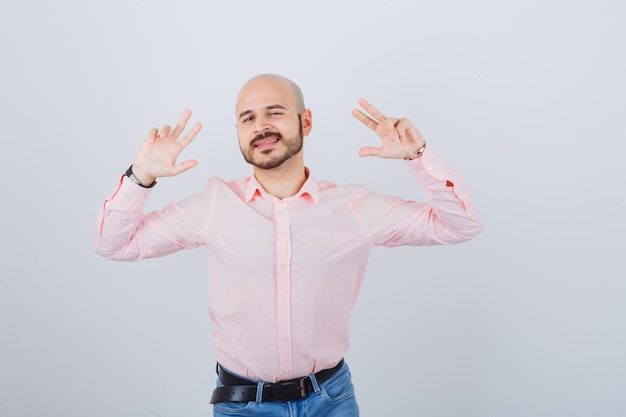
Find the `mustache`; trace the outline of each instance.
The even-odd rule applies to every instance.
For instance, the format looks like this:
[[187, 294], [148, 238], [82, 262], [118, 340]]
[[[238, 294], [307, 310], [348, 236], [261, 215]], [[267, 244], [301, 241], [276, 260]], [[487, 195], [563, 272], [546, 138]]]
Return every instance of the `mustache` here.
[[282, 137], [281, 133], [270, 131], [265, 131], [263, 132], [258, 134], [252, 139], [251, 144], [252, 145], [259, 141], [270, 137], [274, 137], [280, 140]]

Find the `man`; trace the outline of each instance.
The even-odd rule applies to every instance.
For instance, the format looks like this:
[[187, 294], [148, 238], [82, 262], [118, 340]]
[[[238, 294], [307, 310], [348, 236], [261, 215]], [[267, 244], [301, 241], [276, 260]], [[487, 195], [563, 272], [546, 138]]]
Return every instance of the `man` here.
[[253, 78], [242, 87], [236, 102], [236, 125], [240, 149], [246, 161], [253, 166], [253, 176], [229, 182], [211, 177], [205, 190], [178, 203], [172, 203], [160, 211], [143, 215], [143, 206], [158, 178], [177, 175], [197, 165], [195, 160], [177, 161], [178, 154], [198, 135], [202, 125], [196, 124], [179, 140], [192, 114], [186, 109], [175, 128], [151, 129], [137, 154], [135, 160], [99, 213], [96, 251], [107, 258], [127, 261], [165, 255], [185, 248], [206, 247], [209, 261], [209, 301], [211, 317], [216, 327], [213, 344], [218, 364], [218, 386], [212, 395], [215, 416], [238, 415], [359, 416], [348, 366], [342, 359], [348, 348], [349, 321], [372, 246], [453, 244], [469, 240], [478, 234], [483, 226], [460, 178], [438, 159], [409, 120], [387, 117], [363, 99], [359, 102], [364, 111], [353, 109], [353, 115], [382, 139], [381, 147], [361, 147], [360, 155], [404, 160], [429, 199], [425, 204], [377, 194], [360, 185], [338, 186], [327, 181], [316, 181], [303, 163], [303, 140], [312, 130], [312, 112], [305, 108], [302, 92], [297, 85], [282, 76], [265, 74]]

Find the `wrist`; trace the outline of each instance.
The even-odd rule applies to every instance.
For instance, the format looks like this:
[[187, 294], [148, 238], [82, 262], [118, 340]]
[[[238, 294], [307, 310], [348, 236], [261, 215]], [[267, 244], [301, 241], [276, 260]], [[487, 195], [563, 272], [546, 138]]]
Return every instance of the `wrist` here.
[[132, 164], [126, 171], [126, 175], [131, 181], [144, 188], [152, 188], [156, 183], [156, 178], [152, 177], [146, 176], [140, 172], [136, 173], [134, 169]]
[[426, 148], [426, 141], [423, 141], [423, 143], [421, 147], [416, 150], [418, 151], [413, 152], [410, 154], [411, 156], [404, 159], [407, 160], [413, 160], [421, 157], [423, 154]]

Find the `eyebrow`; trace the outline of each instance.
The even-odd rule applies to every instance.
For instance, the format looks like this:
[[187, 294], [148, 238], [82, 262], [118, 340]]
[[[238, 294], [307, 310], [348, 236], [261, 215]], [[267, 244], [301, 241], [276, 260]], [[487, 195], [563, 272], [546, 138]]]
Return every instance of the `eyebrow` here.
[[[287, 108], [279, 104], [273, 104], [275, 105], [270, 105], [265, 107], [264, 109], [268, 110], [275, 109], [280, 109], [287, 110]], [[253, 110], [245, 110], [239, 114], [239, 118], [240, 118], [253, 112]]]

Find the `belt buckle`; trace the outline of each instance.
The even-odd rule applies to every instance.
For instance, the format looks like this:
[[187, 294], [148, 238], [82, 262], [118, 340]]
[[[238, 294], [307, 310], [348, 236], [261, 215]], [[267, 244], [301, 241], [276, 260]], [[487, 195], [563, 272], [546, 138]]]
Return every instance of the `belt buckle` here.
[[300, 395], [302, 399], [308, 395], [305, 382], [306, 378], [302, 378], [299, 382], [300, 390]]
[[273, 395], [274, 400], [284, 401], [288, 401], [300, 398], [304, 398], [308, 396], [308, 394], [305, 381], [306, 381], [306, 377], [298, 380], [294, 380], [281, 382], [272, 385], [272, 389]]

